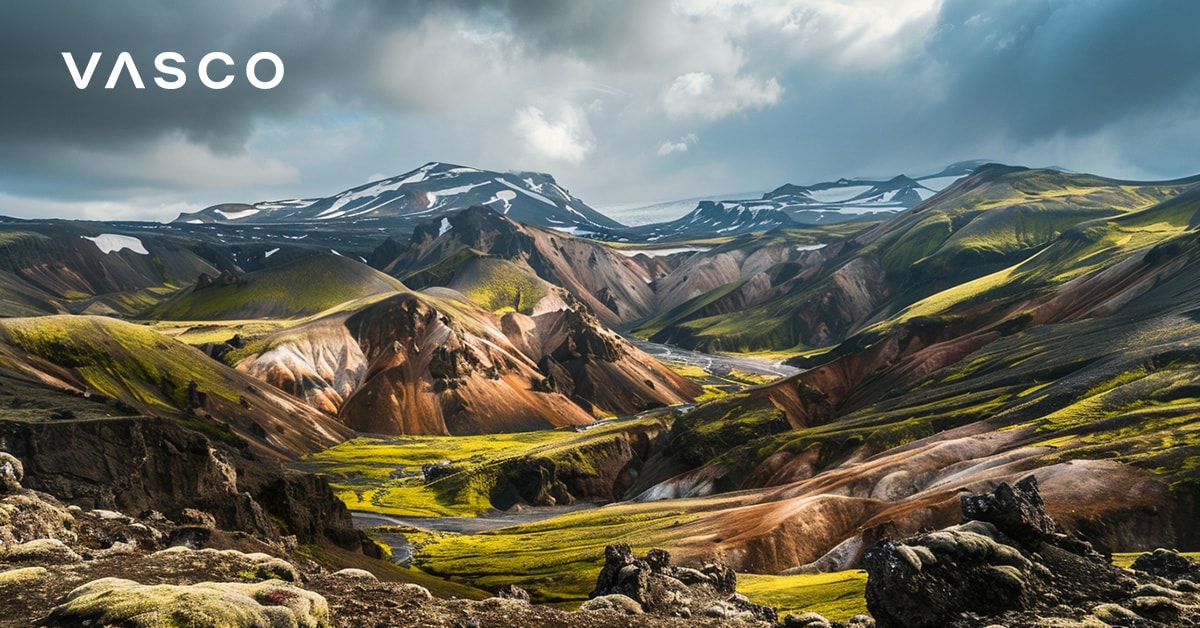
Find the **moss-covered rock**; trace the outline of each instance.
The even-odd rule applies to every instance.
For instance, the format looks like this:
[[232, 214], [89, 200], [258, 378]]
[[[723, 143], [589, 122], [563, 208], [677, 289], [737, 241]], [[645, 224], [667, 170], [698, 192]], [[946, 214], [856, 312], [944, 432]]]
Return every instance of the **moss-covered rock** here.
[[146, 586], [130, 580], [115, 578], [103, 578], [74, 589], [60, 605], [54, 608], [44, 623], [48, 626], [119, 625], [140, 628], [152, 628], [201, 625], [228, 628], [273, 628], [279, 626], [293, 626], [301, 628], [317, 628], [328, 625], [329, 613], [328, 604], [322, 596], [275, 580], [258, 583], [202, 583], [188, 586], [168, 585]]
[[209, 548], [195, 550], [180, 545], [156, 552], [147, 559], [153, 561], [177, 561], [183, 563], [200, 563], [212, 565], [224, 563], [230, 574], [246, 580], [279, 580], [295, 582], [300, 581], [300, 575], [291, 564], [281, 559], [262, 553], [245, 553], [234, 550], [217, 550]]
[[44, 577], [48, 574], [48, 570], [42, 566], [18, 568], [0, 572], [0, 588], [24, 584], [37, 579]]
[[82, 561], [80, 555], [58, 539], [48, 538], [50, 539], [37, 539], [7, 547], [0, 555], [0, 559], [9, 562], [68, 563]]

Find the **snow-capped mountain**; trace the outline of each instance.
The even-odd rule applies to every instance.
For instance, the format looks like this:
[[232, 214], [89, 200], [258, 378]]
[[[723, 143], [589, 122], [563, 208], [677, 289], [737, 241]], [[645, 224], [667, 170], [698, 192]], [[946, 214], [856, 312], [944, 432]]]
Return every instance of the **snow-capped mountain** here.
[[523, 172], [500, 173], [450, 164], [431, 162], [413, 171], [394, 177], [373, 182], [324, 198], [287, 200], [249, 204], [221, 204], [193, 213], [180, 215], [174, 222], [189, 224], [337, 224], [346, 222], [395, 226], [411, 225], [475, 205], [486, 206], [517, 221], [577, 233], [585, 233], [598, 229], [621, 228], [620, 224], [598, 212], [560, 186], [550, 174]]
[[970, 173], [983, 162], [961, 162], [950, 166], [937, 173], [913, 178], [901, 175], [888, 179], [841, 179], [809, 185], [786, 184], [756, 199], [713, 201], [702, 201], [689, 213], [672, 221], [647, 225], [636, 228], [637, 237], [657, 241], [713, 235], [727, 235], [769, 230], [778, 227], [841, 223], [892, 214], [914, 207]]

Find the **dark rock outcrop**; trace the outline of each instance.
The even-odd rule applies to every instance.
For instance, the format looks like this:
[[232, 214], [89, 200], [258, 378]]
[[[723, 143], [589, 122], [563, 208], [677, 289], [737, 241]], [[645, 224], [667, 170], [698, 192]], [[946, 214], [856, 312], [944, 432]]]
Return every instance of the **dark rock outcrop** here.
[[777, 622], [778, 617], [775, 608], [755, 604], [736, 592], [736, 573], [726, 565], [708, 564], [699, 569], [671, 565], [670, 553], [661, 549], [652, 549], [643, 557], [636, 557], [627, 543], [615, 543], [605, 548], [605, 564], [598, 577], [596, 587], [588, 596], [593, 599], [615, 595], [624, 596], [634, 601], [647, 613], [688, 618], [696, 614], [719, 619]]
[[130, 513], [157, 511], [174, 520], [186, 520], [189, 509], [211, 514], [216, 526], [229, 531], [242, 531], [264, 539], [280, 539], [282, 535], [295, 535], [300, 542], [309, 543], [326, 538], [357, 549], [359, 533], [353, 529], [347, 509], [333, 494], [324, 478], [284, 470], [278, 462], [242, 456], [237, 450], [165, 418], [131, 417], [94, 421], [71, 421], [44, 423], [0, 421], [0, 446], [23, 463], [24, 485], [85, 509], [99, 508]]
[[[922, 628], [1003, 625], [1042, 625], [1046, 622], [1098, 622], [1127, 626], [1195, 625], [1200, 619], [1200, 598], [1189, 580], [1168, 581], [1146, 573], [1118, 568], [1094, 550], [1086, 540], [1057, 532], [1058, 526], [1046, 513], [1034, 479], [1030, 476], [1011, 486], [1002, 483], [993, 493], [961, 497], [966, 523], [899, 541], [885, 540], [866, 552], [863, 561], [869, 575], [866, 594], [868, 608], [880, 627]], [[1145, 568], [1173, 574], [1185, 564], [1166, 554], [1140, 560]]]
[[1130, 568], [1135, 570], [1172, 581], [1186, 579], [1200, 583], [1200, 564], [1176, 552], [1160, 548], [1151, 553], [1144, 554], [1134, 561]]

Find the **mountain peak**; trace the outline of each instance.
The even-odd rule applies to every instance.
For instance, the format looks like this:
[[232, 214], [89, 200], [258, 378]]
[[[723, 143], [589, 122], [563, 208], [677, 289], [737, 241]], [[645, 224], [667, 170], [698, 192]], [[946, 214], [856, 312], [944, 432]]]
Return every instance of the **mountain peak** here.
[[431, 161], [414, 170], [392, 177], [370, 182], [324, 198], [215, 205], [199, 212], [181, 215], [173, 222], [189, 224], [322, 224], [365, 223], [393, 228], [412, 228], [420, 222], [449, 215], [474, 205], [485, 206], [520, 222], [572, 232], [591, 232], [622, 227], [618, 223], [598, 212], [560, 186], [550, 174], [523, 172], [500, 173], [445, 162]]

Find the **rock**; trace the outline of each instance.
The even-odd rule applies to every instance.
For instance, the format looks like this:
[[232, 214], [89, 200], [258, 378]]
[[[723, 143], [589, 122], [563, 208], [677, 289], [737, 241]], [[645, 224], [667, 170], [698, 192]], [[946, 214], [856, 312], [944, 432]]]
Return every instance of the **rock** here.
[[526, 603], [530, 602], [530, 596], [528, 592], [522, 588], [515, 585], [510, 584], [501, 587], [497, 592], [497, 597], [505, 599], [510, 599]]
[[874, 628], [876, 626], [876, 622], [873, 617], [863, 614], [852, 616], [847, 623], [848, 627]]
[[578, 609], [583, 612], [614, 612], [623, 615], [640, 615], [644, 613], [640, 604], [627, 596], [619, 594], [610, 594], [595, 597], [584, 602]]
[[[1057, 532], [1057, 524], [1046, 514], [1035, 482], [1029, 477], [1014, 488], [1002, 483], [993, 493], [961, 498], [965, 517], [986, 517], [898, 541], [885, 539], [867, 551], [862, 560], [869, 574], [865, 597], [872, 616], [881, 628], [921, 628], [999, 625], [1093, 625], [1098, 621], [1119, 625], [1195, 625], [1200, 619], [1200, 596], [1160, 585], [1163, 581], [1145, 573], [1118, 568], [1096, 553], [1087, 541]], [[1168, 555], [1162, 554], [1156, 559], [1146, 559], [1144, 566], [1183, 565]]]
[[208, 544], [213, 532], [212, 528], [199, 526], [187, 526], [175, 529], [170, 533], [167, 543], [170, 546], [176, 546], [185, 547], [191, 549], [199, 549], [204, 548]]
[[1002, 533], [1028, 547], [1035, 549], [1041, 541], [1057, 532], [1057, 525], [1046, 512], [1038, 488], [1036, 477], [1031, 475], [1020, 480], [1013, 486], [1003, 483], [992, 493], [962, 496], [961, 503], [964, 519], [991, 522]]
[[419, 585], [411, 583], [405, 583], [398, 586], [398, 591], [405, 594], [421, 600], [432, 600], [433, 596], [428, 589]]
[[180, 524], [206, 528], [217, 528], [217, 523], [215, 517], [210, 513], [193, 508], [183, 508], [176, 518]]
[[644, 612], [666, 616], [691, 617], [693, 608], [705, 608], [704, 614], [719, 613], [721, 618], [744, 617], [777, 623], [777, 613], [774, 608], [755, 604], [735, 591], [736, 575], [731, 568], [723, 565], [707, 565], [701, 570], [673, 566], [667, 550], [651, 549], [644, 558], [634, 556], [628, 543], [615, 543], [605, 549], [606, 562], [597, 579], [597, 584], [590, 597], [595, 598], [616, 594], [625, 596], [637, 602]]
[[28, 562], [47, 563], [56, 564], [78, 562], [82, 561], [82, 557], [59, 539], [50, 538], [48, 539], [37, 539], [9, 547], [0, 556], [4, 561], [17, 563]]
[[270, 581], [249, 584], [208, 582], [192, 585], [142, 585], [134, 581], [116, 578], [103, 578], [73, 589], [43, 622], [47, 626], [115, 625], [141, 628], [167, 625], [166, 617], [171, 625], [197, 625], [230, 627], [297, 626], [301, 628], [316, 628], [327, 625], [329, 617], [328, 605], [322, 596], [278, 581]]
[[49, 573], [45, 567], [37, 566], [6, 570], [0, 573], [0, 588], [15, 585], [22, 585], [44, 577]]
[[223, 564], [229, 573], [236, 574], [246, 579], [277, 580], [296, 582], [301, 580], [300, 574], [293, 565], [281, 559], [262, 553], [245, 553], [235, 550], [217, 550], [209, 548], [196, 550], [181, 546], [176, 546], [153, 553], [144, 559], [150, 563], [200, 564], [212, 565]]
[[38, 539], [54, 538], [70, 543], [77, 541], [75, 511], [64, 507], [53, 498], [23, 489], [20, 493], [12, 493], [0, 496], [0, 545], [11, 545]]
[[378, 577], [374, 574], [366, 570], [353, 568], [346, 568], [335, 572], [331, 575], [339, 577], [355, 579], [360, 579], [374, 581], [378, 581]]
[[1140, 556], [1131, 564], [1131, 569], [1143, 572], [1170, 580], [1187, 579], [1200, 579], [1200, 564], [1174, 551], [1160, 548]]
[[828, 619], [817, 613], [813, 612], [807, 612], [799, 615], [789, 614], [785, 618], [783, 624], [784, 628], [830, 628], [831, 624]]
[[0, 493], [16, 492], [22, 490], [21, 482], [24, 476], [24, 470], [23, 465], [19, 459], [6, 452], [0, 452]]

